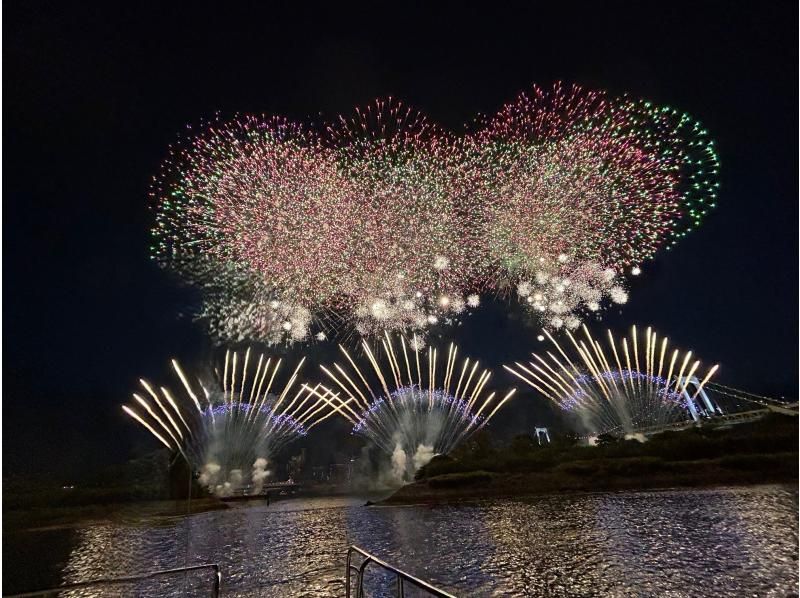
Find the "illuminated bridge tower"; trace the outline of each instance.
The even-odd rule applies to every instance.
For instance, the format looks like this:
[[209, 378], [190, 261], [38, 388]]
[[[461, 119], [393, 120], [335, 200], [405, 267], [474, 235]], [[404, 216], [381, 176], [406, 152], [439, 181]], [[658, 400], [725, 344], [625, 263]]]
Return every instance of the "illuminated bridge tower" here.
[[546, 443], [550, 443], [550, 439], [547, 427], [535, 427], [535, 435], [540, 446], [542, 443], [542, 438], [546, 439]]
[[[710, 417], [723, 414], [719, 406], [713, 403], [704, 388], [700, 388], [700, 381], [693, 375], [686, 383], [682, 396], [694, 421], [698, 421], [702, 417]], [[678, 386], [682, 385], [684, 379], [677, 379], [676, 381]]]

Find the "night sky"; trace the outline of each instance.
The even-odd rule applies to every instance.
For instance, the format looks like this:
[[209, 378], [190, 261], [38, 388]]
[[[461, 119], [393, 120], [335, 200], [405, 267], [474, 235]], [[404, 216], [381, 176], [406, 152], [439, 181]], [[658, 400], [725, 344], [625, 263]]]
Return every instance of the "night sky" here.
[[[148, 186], [169, 145], [185, 125], [216, 113], [261, 112], [296, 118], [332, 116], [383, 95], [397, 96], [455, 132], [478, 113], [490, 113], [534, 82], [544, 85], [561, 80], [645, 98], [685, 110], [704, 123], [718, 142], [723, 181], [717, 209], [707, 216], [701, 229], [644, 267], [644, 275], [633, 281], [629, 305], [607, 312], [593, 330], [650, 324], [707, 362], [720, 362], [719, 382], [774, 396], [798, 397], [797, 2], [587, 3], [494, 3], [468, 8], [459, 3], [367, 3], [362, 7], [306, 11], [271, 2], [207, 10], [187, 5], [136, 7], [131, 3], [87, 4], [19, 2], [4, 9], [3, 397], [4, 472], [58, 471], [68, 475], [155, 448], [154, 442], [118, 409], [142, 376], [165, 384], [169, 357], [196, 364], [211, 356], [211, 344], [187, 315], [194, 297], [150, 261]], [[490, 366], [525, 357], [536, 345], [536, 332], [503, 304], [483, 308], [449, 335]], [[513, 382], [496, 370], [500, 387]], [[328, 431], [332, 443], [340, 430]], [[511, 425], [508, 415], [497, 426]]]

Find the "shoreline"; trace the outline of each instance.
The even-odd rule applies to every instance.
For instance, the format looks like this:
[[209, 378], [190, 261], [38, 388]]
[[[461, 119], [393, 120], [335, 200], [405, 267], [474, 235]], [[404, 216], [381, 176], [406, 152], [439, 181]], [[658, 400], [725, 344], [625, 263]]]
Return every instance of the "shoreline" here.
[[[4, 530], [9, 533], [32, 532], [41, 532], [118, 521], [127, 521], [168, 519], [222, 510], [246, 508], [250, 506], [264, 506], [267, 500], [265, 496], [249, 497], [244, 500], [228, 501], [215, 497], [192, 498], [189, 504], [186, 498], [116, 502], [104, 504], [96, 503], [77, 505], [64, 505], [48, 507], [36, 506], [25, 508], [3, 508]], [[354, 497], [360, 501], [379, 500], [386, 497], [391, 491], [378, 492], [353, 489], [347, 490], [337, 486], [327, 493], [318, 488], [305, 492], [299, 492], [284, 496], [271, 496], [270, 504], [275, 505], [285, 501], [320, 498]]]
[[[367, 500], [364, 507], [423, 507], [477, 503], [496, 500], [514, 500], [530, 498], [578, 496], [593, 494], [698, 489], [730, 488], [767, 485], [798, 486], [798, 475], [765, 475], [761, 472], [752, 472], [749, 476], [738, 472], [710, 479], [702, 471], [692, 476], [649, 477], [642, 479], [609, 478], [600, 483], [590, 483], [574, 480], [556, 485], [544, 481], [546, 474], [492, 474], [492, 480], [479, 486], [469, 484], [453, 488], [431, 488], [429, 482], [437, 478], [412, 483], [402, 487], [387, 497], [376, 501]], [[173, 518], [187, 515], [185, 500], [171, 501], [150, 501], [42, 509], [38, 508], [6, 510], [2, 513], [8, 533], [43, 532], [119, 520]], [[234, 508], [219, 499], [192, 499], [190, 514], [194, 514]], [[337, 492], [330, 495], [295, 496], [283, 498], [296, 499], [330, 496], [353, 496], [363, 500], [364, 494], [355, 491], [350, 493]]]
[[[498, 499], [512, 499], [547, 496], [566, 496], [597, 493], [628, 492], [674, 489], [706, 489], [728, 487], [742, 487], [760, 485], [798, 485], [797, 463], [795, 459], [789, 468], [781, 472], [748, 472], [734, 471], [728, 472], [712, 471], [702, 468], [695, 472], [664, 476], [641, 476], [634, 478], [616, 476], [603, 479], [584, 479], [540, 472], [536, 473], [494, 473], [484, 477], [488, 472], [481, 472], [474, 483], [464, 482], [451, 486], [434, 487], [437, 481], [448, 481], [448, 475], [434, 477], [403, 486], [390, 496], [369, 506], [426, 506]], [[450, 480], [459, 480], [453, 476]]]
[[[657, 486], [629, 488], [583, 490], [571, 490], [509, 495], [485, 495], [470, 497], [455, 497], [445, 500], [409, 502], [393, 502], [390, 497], [383, 501], [365, 505], [371, 508], [392, 508], [474, 505], [494, 502], [499, 500], [512, 502], [518, 500], [566, 497], [578, 497], [596, 495], [636, 493], [643, 492], [662, 492], [696, 490], [739, 489], [754, 487], [776, 487], [795, 486], [791, 482], [783, 481], [761, 481], [749, 483], [711, 484], [689, 486], [683, 485]], [[796, 489], [800, 494], [800, 486]]]
[[[4, 532], [12, 533], [23, 532], [38, 532], [70, 528], [81, 525], [89, 525], [118, 520], [133, 520], [149, 518], [167, 518], [187, 516], [187, 501], [183, 499], [173, 500], [131, 501], [113, 503], [42, 507], [3, 509]], [[216, 498], [194, 498], [188, 506], [189, 515], [231, 508]]]

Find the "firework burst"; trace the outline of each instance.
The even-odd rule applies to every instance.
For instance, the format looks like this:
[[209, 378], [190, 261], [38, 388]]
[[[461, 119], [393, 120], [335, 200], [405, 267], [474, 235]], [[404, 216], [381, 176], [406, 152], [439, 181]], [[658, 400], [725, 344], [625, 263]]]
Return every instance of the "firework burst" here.
[[[173, 150], [153, 188], [157, 206], [154, 257], [201, 287], [219, 288], [224, 281], [215, 280], [225, 271], [236, 273], [229, 306], [221, 300], [225, 295], [217, 293], [207, 303], [202, 315], [225, 341], [229, 336], [227, 323], [231, 317], [224, 308], [239, 308], [244, 287], [255, 291], [244, 299], [252, 308], [231, 328], [257, 340], [301, 340], [310, 334], [310, 314], [341, 306], [349, 273], [358, 263], [358, 229], [360, 200], [348, 179], [341, 176], [333, 153], [321, 147], [313, 133], [279, 118], [244, 117], [212, 123]], [[306, 325], [286, 327], [291, 320], [305, 320]], [[276, 314], [273, 305], [282, 306]]]
[[358, 223], [364, 258], [350, 274], [350, 293], [355, 329], [362, 335], [377, 335], [396, 330], [421, 333], [431, 325], [451, 322], [475, 303], [467, 300], [479, 261], [477, 254], [478, 239], [466, 224], [465, 214], [457, 193], [463, 161], [458, 141], [408, 106], [389, 98], [358, 109], [352, 118], [340, 117], [338, 122], [327, 127], [325, 139], [338, 157], [341, 171], [357, 188], [368, 218]]
[[[485, 122], [465, 141], [473, 167], [472, 206], [482, 213], [482, 255], [488, 262], [485, 270], [491, 273], [490, 285], [499, 290], [524, 289], [518, 295], [550, 329], [581, 321], [583, 314], [598, 310], [602, 302], [625, 303], [627, 296], [622, 279], [626, 270], [640, 271], [640, 264], [699, 224], [702, 216], [715, 202], [719, 166], [713, 143], [701, 125], [683, 113], [624, 98], [611, 98], [604, 93], [556, 84], [550, 91], [534, 87]], [[574, 284], [575, 291], [557, 290]], [[541, 295], [543, 299], [531, 299], [532, 294]]]
[[566, 412], [575, 415], [586, 432], [592, 434], [611, 433], [617, 435], [631, 435], [673, 422], [689, 419], [690, 414], [697, 412], [697, 400], [704, 386], [718, 369], [717, 365], [710, 367], [700, 381], [700, 360], [692, 361], [692, 352], [681, 353], [677, 348], [670, 352], [668, 338], [659, 339], [656, 332], [648, 327], [642, 340], [634, 326], [629, 337], [617, 342], [608, 330], [608, 354], [583, 325], [584, 340], [566, 332], [577, 357], [570, 357], [565, 349], [545, 330], [547, 336], [560, 356], [548, 351], [545, 358], [535, 353], [527, 365], [520, 363], [504, 367]]
[[[457, 347], [451, 344], [444, 362], [439, 362], [438, 349], [429, 347], [425, 351], [417, 336], [408, 341], [401, 335], [399, 343], [393, 343], [389, 334], [382, 340], [383, 360], [379, 360], [366, 341], [361, 344], [372, 373], [365, 375], [344, 347], [340, 348], [349, 365], [345, 366], [335, 363], [332, 368], [322, 367], [323, 371], [344, 394], [346, 399], [333, 398], [338, 412], [353, 424], [353, 432], [367, 438], [391, 457], [395, 475], [398, 480], [406, 479], [435, 455], [447, 453], [469, 436], [486, 425], [494, 415], [515, 393], [513, 389], [499, 400], [495, 392], [483, 394], [492, 372], [480, 368], [479, 363], [468, 358], [459, 364]], [[333, 393], [325, 388], [313, 390], [317, 395], [330, 397]], [[374, 380], [368, 383], [368, 376]]]
[[480, 302], [480, 293], [514, 294], [548, 329], [575, 329], [585, 316], [608, 305], [627, 302], [626, 273], [640, 273], [642, 263], [695, 228], [717, 199], [719, 163], [707, 130], [686, 114], [646, 102], [557, 84], [551, 89], [533, 88], [478, 125], [476, 131], [460, 139], [442, 130], [420, 113], [391, 98], [376, 101], [331, 124], [309, 128], [277, 118], [247, 116], [206, 124], [172, 149], [152, 189], [157, 211], [153, 257], [204, 291], [200, 317], [219, 341], [295, 342], [324, 337], [338, 327], [374, 338], [393, 331], [422, 335], [432, 326], [453, 324]]
[[191, 383], [177, 361], [173, 360], [172, 366], [181, 384], [182, 392], [177, 394], [164, 387], [158, 387], [141, 379], [142, 391], [133, 394], [134, 401], [122, 409], [149, 431], [164, 446], [182, 455], [199, 476], [200, 483], [217, 495], [227, 495], [248, 485], [258, 494], [268, 474], [267, 466], [271, 457], [292, 440], [306, 435], [309, 430], [334, 413], [328, 393], [310, 389], [298, 381], [304, 359], [300, 361], [282, 387], [275, 382], [283, 361], [259, 355], [256, 367], [249, 348], [242, 358], [237, 352], [226, 352], [223, 374], [214, 385], [203, 384], [199, 379]]
[[152, 189], [157, 205], [154, 258], [203, 290], [203, 307], [198, 315], [219, 342], [249, 339], [268, 343], [293, 342], [325, 334], [326, 324], [349, 322], [360, 334], [379, 334], [386, 330], [423, 330], [440, 323], [448, 324], [479, 301], [475, 293], [467, 294], [468, 253], [454, 197], [448, 185], [455, 175], [455, 144], [451, 138], [400, 103], [378, 101], [351, 121], [342, 118], [338, 125], [328, 127], [322, 140], [311, 130], [278, 118], [243, 117], [212, 123], [171, 151]]

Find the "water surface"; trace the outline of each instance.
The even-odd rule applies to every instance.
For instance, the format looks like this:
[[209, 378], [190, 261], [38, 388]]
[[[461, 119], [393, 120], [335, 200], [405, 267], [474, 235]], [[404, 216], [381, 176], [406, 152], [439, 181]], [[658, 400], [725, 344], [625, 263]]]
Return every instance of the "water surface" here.
[[[363, 500], [352, 498], [297, 499], [271, 504], [238, 504], [235, 508], [178, 518], [137, 518], [80, 525], [75, 528], [17, 533], [4, 536], [4, 592], [207, 562], [219, 563], [223, 573], [223, 596], [341, 596], [344, 592], [344, 562], [347, 545], [355, 544], [457, 595], [482, 596], [784, 596], [797, 594], [798, 491], [789, 485], [759, 487], [586, 494], [484, 502], [458, 506], [363, 507]], [[180, 575], [123, 588], [71, 595], [194, 595], [209, 587], [209, 575], [197, 574], [185, 578]], [[367, 578], [373, 595], [393, 595], [389, 579], [375, 575]]]

